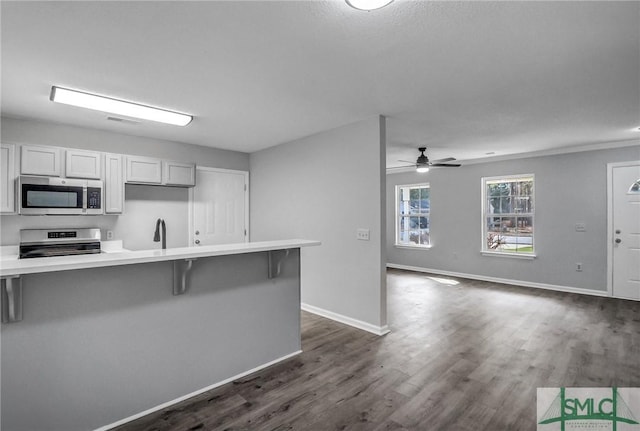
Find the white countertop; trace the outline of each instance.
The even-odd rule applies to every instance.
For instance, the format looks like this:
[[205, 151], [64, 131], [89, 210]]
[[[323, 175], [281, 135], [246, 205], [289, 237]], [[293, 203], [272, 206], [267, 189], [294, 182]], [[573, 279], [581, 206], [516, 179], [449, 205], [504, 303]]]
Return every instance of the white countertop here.
[[174, 248], [163, 250], [158, 249], [134, 251], [109, 252], [98, 254], [22, 259], [7, 255], [0, 258], [0, 276], [5, 277], [28, 274], [124, 265], [198, 258], [259, 252], [288, 249], [321, 245], [319, 241], [296, 239], [284, 240], [191, 247]]

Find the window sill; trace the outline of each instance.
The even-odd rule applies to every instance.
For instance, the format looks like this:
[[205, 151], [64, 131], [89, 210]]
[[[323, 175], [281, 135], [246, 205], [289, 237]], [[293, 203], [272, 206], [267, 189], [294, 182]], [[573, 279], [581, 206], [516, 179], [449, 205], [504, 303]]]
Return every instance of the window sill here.
[[501, 257], [520, 259], [525, 259], [532, 260], [538, 257], [534, 254], [512, 253], [497, 252], [481, 251], [482, 256]]
[[411, 245], [395, 244], [394, 247], [397, 248], [402, 249], [421, 250], [430, 250], [432, 246], [418, 245]]

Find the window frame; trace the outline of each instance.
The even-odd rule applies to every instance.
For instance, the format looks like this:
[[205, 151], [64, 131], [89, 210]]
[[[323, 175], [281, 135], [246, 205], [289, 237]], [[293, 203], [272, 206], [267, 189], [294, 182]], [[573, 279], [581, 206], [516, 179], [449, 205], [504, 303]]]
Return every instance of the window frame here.
[[[394, 246], [398, 248], [416, 249], [425, 250], [432, 248], [430, 235], [431, 221], [431, 188], [429, 182], [419, 182], [421, 183], [395, 185], [395, 199], [394, 204], [395, 208], [394, 213], [395, 211], [395, 237]], [[399, 241], [401, 218], [403, 217], [400, 213], [399, 207], [400, 201], [399, 201], [402, 188], [425, 188], [429, 189], [429, 210], [425, 213], [424, 211], [412, 216], [427, 217], [427, 224], [429, 228], [429, 244], [422, 244], [402, 243]], [[405, 214], [404, 217], [408, 217]]]
[[[536, 198], [535, 193], [536, 189], [535, 180], [535, 174], [531, 173], [526, 174], [518, 174], [502, 175], [482, 177], [481, 182], [481, 254], [487, 256], [494, 256], [515, 258], [528, 259], [536, 259], [535, 222]], [[503, 250], [492, 250], [487, 247], [487, 236], [489, 232], [487, 228], [487, 220], [490, 216], [487, 206], [488, 201], [487, 190], [488, 183], [503, 180], [506, 182], [512, 182], [518, 179], [531, 179], [533, 185], [532, 187], [531, 196], [533, 203], [532, 208], [530, 212], [522, 213], [516, 212], [500, 214], [497, 216], [504, 217], [530, 217], [532, 226], [531, 241], [532, 251], [528, 252]]]

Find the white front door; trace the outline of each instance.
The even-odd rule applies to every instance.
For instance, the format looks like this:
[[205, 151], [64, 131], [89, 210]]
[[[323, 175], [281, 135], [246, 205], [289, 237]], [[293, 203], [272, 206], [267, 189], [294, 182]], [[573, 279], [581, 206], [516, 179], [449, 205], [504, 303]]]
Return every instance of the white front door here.
[[640, 300], [640, 161], [639, 163], [612, 167], [611, 182], [610, 187], [612, 198], [612, 272], [612, 294], [616, 297]]
[[196, 173], [196, 185], [193, 189], [192, 200], [192, 223], [190, 231], [192, 246], [237, 243], [248, 241], [248, 172], [198, 167]]

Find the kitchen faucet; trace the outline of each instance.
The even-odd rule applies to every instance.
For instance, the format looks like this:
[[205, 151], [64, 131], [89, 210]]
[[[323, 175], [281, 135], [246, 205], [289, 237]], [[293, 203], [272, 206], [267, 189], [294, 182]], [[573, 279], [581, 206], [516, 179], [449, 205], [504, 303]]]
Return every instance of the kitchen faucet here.
[[161, 238], [160, 233], [160, 224], [162, 227], [162, 249], [166, 249], [166, 228], [165, 221], [162, 219], [158, 218], [156, 224], [156, 226], [153, 241], [156, 242], [160, 242]]

